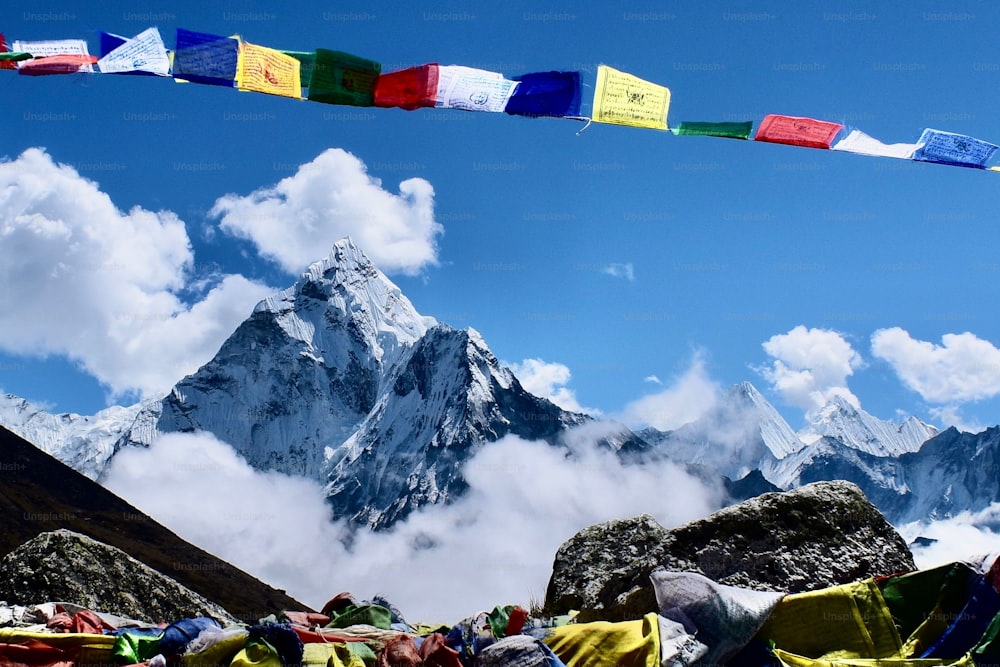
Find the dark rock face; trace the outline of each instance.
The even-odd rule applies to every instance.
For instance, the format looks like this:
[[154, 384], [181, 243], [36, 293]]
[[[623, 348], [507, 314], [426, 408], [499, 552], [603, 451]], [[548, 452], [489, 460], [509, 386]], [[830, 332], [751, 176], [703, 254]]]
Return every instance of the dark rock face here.
[[70, 602], [94, 610], [149, 622], [170, 621], [186, 617], [209, 616], [225, 624], [237, 622], [226, 610], [164, 575], [152, 569], [118, 549], [69, 530], [61, 529], [40, 534], [0, 560], [0, 598], [12, 604], [30, 605], [48, 601]]
[[885, 575], [916, 569], [905, 541], [854, 484], [840, 481], [810, 484], [789, 492], [767, 493], [669, 531], [647, 515], [590, 526], [566, 542], [558, 550], [546, 595], [545, 612], [557, 615], [578, 608], [581, 621], [634, 619], [657, 608], [648, 574], [659, 565], [674, 571], [696, 571], [720, 583], [754, 589], [793, 592], [813, 590], [878, 575]]

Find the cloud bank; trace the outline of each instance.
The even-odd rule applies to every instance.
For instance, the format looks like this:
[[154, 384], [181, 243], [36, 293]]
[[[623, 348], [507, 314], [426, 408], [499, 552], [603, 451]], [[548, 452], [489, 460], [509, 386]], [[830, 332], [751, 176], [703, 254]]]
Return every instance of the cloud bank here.
[[526, 359], [521, 362], [508, 365], [524, 389], [535, 396], [547, 399], [564, 410], [589, 414], [595, 416], [599, 415], [600, 411], [594, 408], [583, 407], [578, 401], [573, 390], [566, 386], [572, 376], [570, 370], [566, 365], [555, 362], [547, 362], [541, 359]]
[[542, 601], [557, 547], [578, 530], [601, 521], [650, 513], [668, 528], [708, 514], [720, 506], [722, 495], [667, 461], [640, 467], [622, 465], [613, 454], [594, 445], [596, 434], [584, 430], [567, 441], [573, 456], [549, 445], [510, 437], [484, 447], [463, 468], [470, 488], [455, 504], [420, 509], [388, 533], [359, 532], [346, 548], [346, 526], [331, 522], [320, 484], [275, 473], [255, 471], [227, 445], [207, 434], [167, 434], [148, 447], [123, 450], [113, 459], [105, 486], [187, 539], [316, 608], [344, 589], [364, 599], [382, 593], [411, 620], [453, 623], [477, 611], [501, 604]]
[[694, 356], [688, 368], [680, 375], [672, 380], [665, 389], [645, 396], [628, 404], [617, 418], [626, 424], [637, 428], [651, 426], [662, 431], [673, 430], [702, 416], [715, 406], [720, 394], [720, 385], [710, 378], [707, 371], [704, 353], [698, 352]]
[[261, 256], [271, 259], [289, 274], [298, 274], [327, 251], [337, 239], [350, 236], [383, 272], [416, 275], [425, 265], [437, 263], [436, 239], [444, 228], [433, 219], [433, 187], [425, 179], [413, 178], [400, 182], [398, 195], [383, 189], [380, 180], [368, 175], [363, 161], [341, 149], [328, 149], [308, 163], [301, 165], [294, 175], [244, 196], [229, 194], [217, 200], [210, 214], [218, 218], [223, 231], [252, 242]]
[[940, 345], [915, 339], [901, 327], [877, 330], [872, 336], [872, 351], [875, 356], [887, 362], [906, 386], [916, 392], [926, 401], [943, 404], [979, 400], [993, 397], [1000, 393], [1000, 350], [991, 343], [969, 332], [943, 335]]
[[13, 160], [0, 162], [0, 330], [4, 331], [0, 346], [9, 353], [39, 356], [64, 355], [107, 386], [113, 399], [134, 391], [144, 396], [163, 395], [177, 380], [204, 363], [270, 288], [237, 275], [214, 276], [206, 293], [194, 304], [185, 303], [178, 294], [192, 283], [193, 252], [183, 221], [169, 211], [152, 212], [137, 206], [126, 213], [118, 209], [107, 194], [68, 166], [56, 164], [43, 150], [32, 147]]

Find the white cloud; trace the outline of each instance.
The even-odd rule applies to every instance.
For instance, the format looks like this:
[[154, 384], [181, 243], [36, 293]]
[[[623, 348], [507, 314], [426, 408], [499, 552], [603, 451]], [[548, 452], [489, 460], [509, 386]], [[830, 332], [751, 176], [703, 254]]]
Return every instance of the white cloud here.
[[275, 261], [286, 272], [296, 274], [327, 253], [337, 240], [350, 236], [382, 271], [416, 275], [425, 265], [437, 263], [436, 237], [444, 230], [433, 218], [433, 187], [425, 179], [413, 178], [400, 182], [398, 195], [383, 189], [379, 179], [369, 176], [362, 161], [342, 149], [328, 149], [273, 186], [259, 189], [246, 196], [230, 194], [218, 199], [211, 211], [224, 231], [253, 242], [261, 255]]
[[875, 356], [886, 361], [907, 387], [919, 393], [925, 400], [936, 403], [951, 403], [980, 400], [1000, 394], [1000, 350], [991, 343], [969, 332], [943, 335], [941, 345], [914, 339], [901, 327], [877, 330], [872, 336], [872, 351]]
[[526, 359], [521, 362], [508, 365], [524, 389], [532, 394], [546, 399], [565, 410], [596, 415], [601, 414], [598, 409], [582, 407], [576, 397], [574, 391], [565, 386], [570, 381], [571, 375], [570, 369], [563, 364], [552, 362], [547, 362], [541, 359]]
[[643, 381], [651, 384], [662, 385], [662, 382], [657, 375], [648, 375]]
[[619, 278], [623, 278], [632, 283], [635, 279], [633, 263], [612, 263], [601, 268], [603, 273]]
[[58, 165], [42, 150], [33, 147], [14, 160], [0, 162], [0, 330], [4, 331], [0, 346], [9, 353], [45, 356], [49, 354], [65, 355], [108, 387], [114, 397], [133, 391], [146, 395], [164, 394], [178, 379], [209, 359], [227, 335], [248, 315], [254, 305], [269, 289], [238, 276], [223, 277], [195, 306], [186, 305], [177, 295], [189, 282], [194, 257], [184, 223], [169, 211], [151, 212], [137, 206], [126, 213], [117, 209], [108, 195], [69, 166]]
[[960, 407], [955, 405], [944, 405], [946, 406], [933, 407], [929, 408], [929, 412], [930, 416], [946, 427], [953, 426], [960, 431], [974, 434], [985, 430], [988, 426], [975, 420], [970, 421], [962, 415]]
[[814, 328], [808, 329], [800, 324], [787, 333], [773, 336], [761, 346], [774, 359], [770, 366], [761, 367], [756, 369], [788, 403], [804, 409], [808, 416], [823, 407], [835, 396], [840, 396], [860, 408], [860, 402], [847, 386], [847, 378], [864, 365], [862, 358], [842, 335], [836, 331]]
[[985, 562], [988, 567], [1000, 552], [1000, 535], [995, 531], [1000, 525], [1000, 503], [995, 503], [986, 509], [976, 512], [963, 512], [949, 519], [926, 522], [915, 522], [898, 527], [899, 533], [908, 542], [913, 542], [918, 536], [936, 541], [928, 546], [915, 546], [911, 548], [917, 568], [924, 569], [957, 561], [963, 561], [975, 564]]
[[637, 426], [651, 426], [661, 430], [671, 430], [697, 419], [703, 415], [716, 404], [720, 391], [719, 385], [708, 376], [705, 366], [704, 354], [697, 353], [686, 371], [674, 380], [663, 390], [639, 399], [627, 405], [619, 418], [626, 424]]
[[721, 506], [722, 494], [666, 461], [640, 466], [623, 466], [612, 453], [592, 443], [601, 435], [588, 428], [567, 441], [573, 456], [549, 445], [510, 437], [484, 447], [463, 468], [470, 487], [464, 496], [450, 505], [423, 508], [386, 533], [357, 532], [348, 550], [344, 525], [331, 522], [320, 484], [278, 474], [255, 471], [229, 447], [207, 434], [164, 434], [148, 448], [126, 449], [114, 458], [105, 485], [185, 538], [318, 609], [332, 594], [347, 590], [362, 598], [382, 594], [402, 610], [408, 620], [453, 623], [477, 611], [508, 603], [527, 604], [543, 598], [554, 555], [560, 544], [581, 529], [598, 522], [650, 513], [668, 528], [704, 516]]

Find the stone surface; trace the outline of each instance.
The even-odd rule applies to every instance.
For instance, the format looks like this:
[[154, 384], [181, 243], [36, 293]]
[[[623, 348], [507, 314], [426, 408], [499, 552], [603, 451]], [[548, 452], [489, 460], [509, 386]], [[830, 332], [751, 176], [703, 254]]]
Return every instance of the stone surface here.
[[792, 491], [765, 494], [721, 510], [707, 517], [668, 531], [648, 515], [604, 523], [583, 530], [559, 547], [546, 593], [545, 611], [553, 615], [579, 609], [581, 621], [634, 619], [657, 608], [648, 576], [657, 565], [676, 571], [694, 571], [726, 584], [761, 590], [801, 592], [916, 568], [905, 541], [853, 483], [836, 481], [813, 483]]
[[0, 560], [0, 598], [11, 604], [29, 605], [50, 601], [73, 603], [94, 610], [149, 622], [171, 621], [186, 617], [209, 616], [224, 624], [237, 622], [226, 610], [116, 548], [69, 530], [61, 529], [40, 534]]

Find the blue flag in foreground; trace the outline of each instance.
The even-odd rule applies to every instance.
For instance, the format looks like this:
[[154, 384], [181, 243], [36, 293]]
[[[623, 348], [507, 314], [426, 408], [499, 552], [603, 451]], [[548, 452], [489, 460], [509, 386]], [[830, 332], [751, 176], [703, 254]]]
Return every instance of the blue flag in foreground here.
[[556, 117], [579, 116], [581, 103], [581, 77], [579, 72], [573, 71], [564, 72], [553, 71], [526, 74], [511, 78], [519, 83], [504, 110], [507, 114], [531, 116], [551, 116]]
[[998, 146], [969, 136], [936, 130], [928, 128], [924, 130], [918, 142], [918, 147], [913, 156], [914, 160], [974, 168], [984, 169], [986, 164], [997, 150]]

